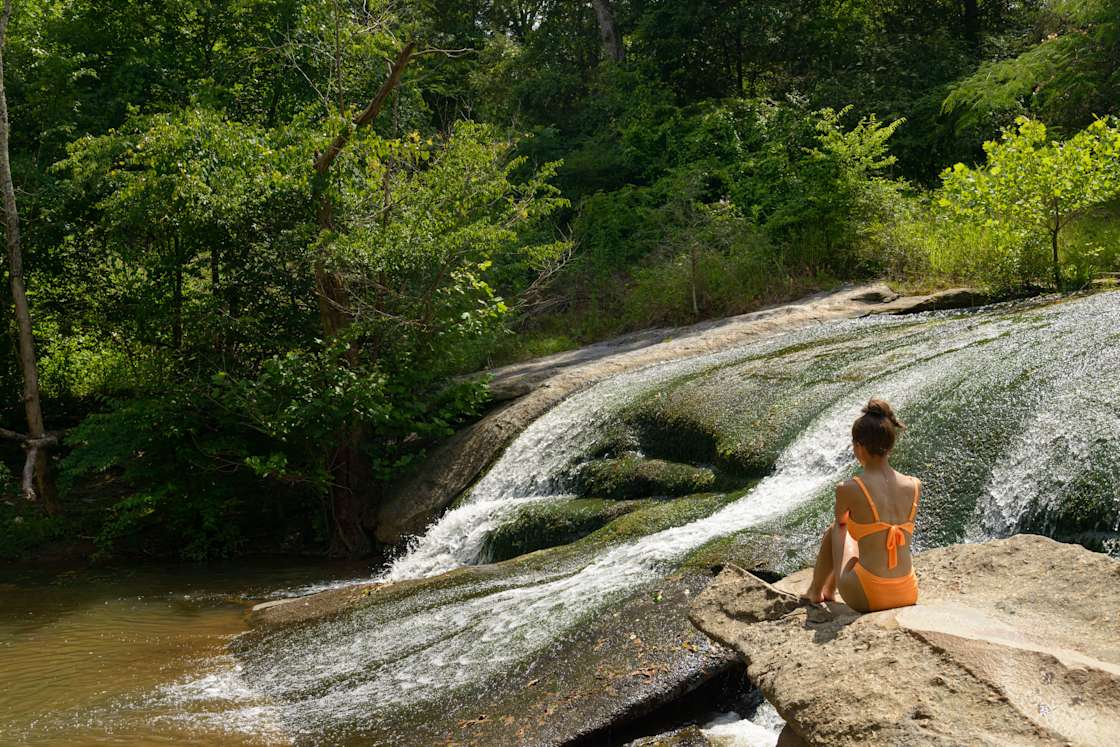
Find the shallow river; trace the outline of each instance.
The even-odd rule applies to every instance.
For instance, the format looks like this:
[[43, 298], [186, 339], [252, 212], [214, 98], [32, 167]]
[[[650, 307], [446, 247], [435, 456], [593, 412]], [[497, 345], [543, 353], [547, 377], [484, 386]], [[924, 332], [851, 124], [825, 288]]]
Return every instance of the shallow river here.
[[200, 671], [222, 661], [227, 641], [245, 629], [245, 612], [252, 603], [305, 592], [335, 582], [370, 574], [366, 564], [302, 564], [270, 562], [40, 572], [0, 568], [0, 745], [171, 744], [257, 744], [274, 741], [268, 737], [218, 729], [199, 731], [199, 721], [206, 721], [210, 704], [202, 691], [194, 703], [160, 696], [167, 684], [197, 678]]

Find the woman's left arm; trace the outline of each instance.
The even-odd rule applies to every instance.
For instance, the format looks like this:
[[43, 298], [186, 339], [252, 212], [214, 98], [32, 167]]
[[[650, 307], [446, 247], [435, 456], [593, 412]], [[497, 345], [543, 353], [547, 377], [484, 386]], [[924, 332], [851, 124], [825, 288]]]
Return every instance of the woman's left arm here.
[[848, 521], [850, 510], [846, 486], [843, 483], [837, 486], [836, 491], [834, 513], [836, 526], [846, 531], [846, 525]]

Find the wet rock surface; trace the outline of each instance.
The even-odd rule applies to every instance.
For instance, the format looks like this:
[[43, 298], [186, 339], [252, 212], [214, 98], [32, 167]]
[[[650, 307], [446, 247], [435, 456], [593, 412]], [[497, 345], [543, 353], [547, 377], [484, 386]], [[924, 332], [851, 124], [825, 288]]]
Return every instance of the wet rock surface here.
[[650, 506], [653, 500], [605, 500], [591, 498], [527, 505], [513, 519], [494, 530], [486, 539], [482, 555], [483, 562], [489, 563], [507, 560], [531, 552], [573, 542], [605, 526], [617, 518]]
[[[686, 617], [690, 601], [713, 579], [709, 574], [693, 571], [678, 574], [620, 600], [608, 613], [593, 617], [535, 657], [515, 667], [491, 686], [475, 688], [419, 707], [396, 709], [361, 724], [353, 724], [334, 733], [308, 735], [309, 743], [417, 745], [485, 745], [489, 747], [604, 743], [613, 730], [619, 730], [721, 675], [742, 667], [733, 651], [711, 641], [691, 625]], [[262, 608], [253, 613], [254, 630], [233, 648], [251, 681], [258, 676], [255, 670], [292, 641], [285, 629], [299, 629], [299, 623], [342, 616], [357, 605], [375, 603], [380, 596], [404, 597], [409, 593], [409, 582], [380, 588], [374, 586], [325, 592], [310, 598]], [[450, 589], [477, 583], [481, 574], [493, 574], [498, 566], [484, 566], [416, 582], [413, 589], [440, 583]]]
[[630, 596], [611, 612], [590, 622], [573, 635], [559, 641], [549, 652], [529, 664], [513, 683], [505, 683], [496, 697], [483, 697], [459, 711], [464, 716], [436, 725], [431, 737], [462, 744], [503, 746], [560, 745], [583, 741], [588, 744], [606, 739], [610, 730], [620, 728], [689, 693], [712, 678], [738, 666], [738, 659], [732, 651], [712, 642], [688, 623], [686, 612], [690, 599], [712, 580], [710, 576], [693, 573], [670, 578], [653, 588]]
[[[632, 724], [734, 669], [742, 679], [742, 664], [732, 651], [712, 642], [687, 621], [688, 604], [716, 575], [710, 567], [696, 565], [626, 594], [559, 636], [546, 649], [511, 666], [500, 678], [415, 704], [378, 708], [370, 701], [357, 721], [342, 720], [327, 733], [293, 721], [284, 727], [299, 744], [304, 730], [308, 743], [423, 745], [519, 745], [604, 744]], [[711, 514], [735, 497], [715, 494], [650, 501], [598, 501], [604, 506], [630, 510], [577, 542], [540, 550], [503, 562], [464, 567], [434, 577], [383, 584], [370, 583], [259, 605], [249, 614], [251, 631], [235, 640], [231, 648], [246, 681], [267, 692], [284, 711], [310, 707], [334, 687], [356, 688], [373, 673], [347, 670], [337, 678], [316, 676], [300, 682], [290, 674], [313, 667], [333, 668], [337, 662], [306, 653], [322, 640], [363, 640], [375, 659], [388, 662], [409, 652], [385, 649], [377, 631], [397, 615], [429, 607], [452, 606], [455, 601], [524, 584], [527, 577], [551, 578], [603, 548]], [[278, 668], [285, 673], [283, 686], [276, 688]], [[584, 505], [587, 501], [567, 501], [567, 507]]]
[[809, 575], [805, 570], [771, 585], [733, 566], [724, 570], [691, 607], [691, 620], [715, 640], [735, 648], [747, 661], [750, 677], [804, 742], [822, 745], [973, 745], [1112, 745], [1120, 725], [1120, 560], [1035, 535], [1018, 535], [1008, 539], [934, 549], [914, 557], [921, 590], [919, 605], [860, 616], [839, 602], [816, 608], [800, 604], [795, 594], [807, 586]]
[[702, 467], [656, 459], [649, 459], [628, 455], [617, 458], [592, 460], [583, 465], [580, 474], [583, 492], [589, 495], [619, 500], [651, 496], [672, 497], [712, 491], [721, 487], [729, 487], [733, 485], [710, 467]]

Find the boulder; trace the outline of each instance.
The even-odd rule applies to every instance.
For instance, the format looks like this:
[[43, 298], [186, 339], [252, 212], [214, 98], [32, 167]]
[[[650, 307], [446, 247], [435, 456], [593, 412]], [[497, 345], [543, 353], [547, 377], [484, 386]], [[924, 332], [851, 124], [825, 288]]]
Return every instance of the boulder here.
[[839, 602], [816, 607], [800, 603], [796, 595], [808, 585], [809, 569], [771, 585], [736, 567], [727, 567], [692, 605], [689, 619], [715, 640], [734, 648], [746, 660], [750, 677], [787, 722], [788, 728], [810, 745], [1009, 745], [1113, 745], [1120, 730], [1120, 560], [1031, 534], [1007, 539], [931, 550], [914, 557], [922, 596], [917, 606], [860, 615]]
[[877, 313], [900, 314], [917, 313], [938, 310], [948, 310], [974, 307], [991, 303], [998, 299], [991, 294], [967, 287], [938, 290], [926, 295], [914, 296], [903, 296], [891, 302], [887, 302], [882, 310]]
[[527, 425], [574, 392], [608, 377], [654, 364], [719, 351], [754, 340], [835, 319], [859, 317], [877, 313], [903, 313], [929, 301], [929, 296], [900, 296], [882, 282], [816, 294], [796, 302], [728, 318], [708, 321], [685, 327], [647, 330], [582, 348], [485, 372], [496, 401], [509, 400], [474, 424], [468, 426], [437, 447], [416, 470], [390, 487], [376, 514], [367, 520], [380, 543], [397, 545], [406, 537], [420, 532], [474, 482], [489, 465]]
[[533, 745], [602, 744], [607, 735], [682, 697], [711, 679], [740, 666], [735, 653], [708, 640], [689, 624], [686, 613], [690, 597], [712, 580], [702, 573], [688, 573], [666, 579], [654, 589], [632, 594], [609, 613], [595, 618], [584, 627], [558, 641], [553, 650], [522, 671], [511, 672], [501, 688], [490, 689], [468, 704], [462, 704], [450, 718], [432, 719], [415, 743], [421, 745], [450, 743], [494, 747]]

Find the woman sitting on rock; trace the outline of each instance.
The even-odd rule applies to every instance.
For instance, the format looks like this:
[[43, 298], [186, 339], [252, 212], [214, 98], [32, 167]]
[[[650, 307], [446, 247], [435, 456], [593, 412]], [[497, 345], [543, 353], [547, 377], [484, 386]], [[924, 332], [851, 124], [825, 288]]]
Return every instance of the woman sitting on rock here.
[[871, 399], [852, 427], [853, 450], [864, 471], [836, 488], [835, 521], [825, 533], [816, 562], [812, 581], [805, 595], [813, 604], [833, 600], [837, 589], [848, 605], [857, 611], [868, 612], [916, 604], [918, 596], [917, 580], [912, 568], [910, 546], [920, 489], [920, 480], [894, 471], [887, 461], [895, 442], [897, 430], [904, 428], [885, 401]]

